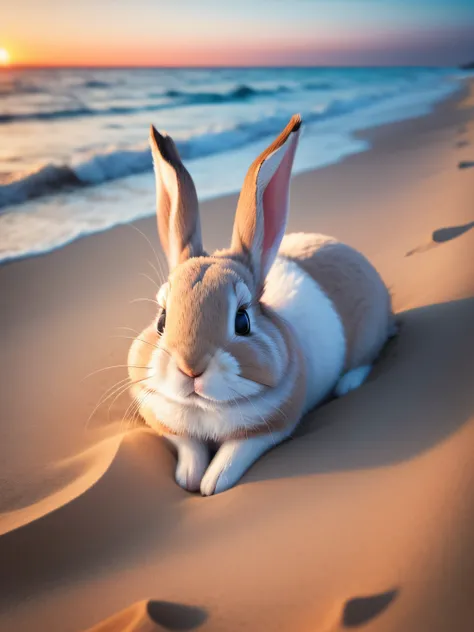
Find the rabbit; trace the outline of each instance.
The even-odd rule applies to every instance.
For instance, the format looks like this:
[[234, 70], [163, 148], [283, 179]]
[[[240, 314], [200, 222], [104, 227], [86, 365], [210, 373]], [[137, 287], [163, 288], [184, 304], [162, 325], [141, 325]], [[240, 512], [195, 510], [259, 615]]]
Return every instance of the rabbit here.
[[244, 180], [237, 207], [230, 248], [207, 254], [202, 244], [197, 194], [192, 178], [181, 161], [173, 139], [151, 127], [150, 140], [156, 179], [158, 233], [170, 267], [169, 277], [157, 294], [158, 314], [132, 343], [128, 359], [131, 388], [145, 422], [173, 444], [177, 453], [176, 482], [185, 489], [209, 496], [231, 488], [261, 455], [289, 437], [305, 413], [332, 395], [341, 396], [362, 385], [395, 325], [389, 293], [377, 271], [362, 254], [332, 238], [317, 234], [284, 234], [288, 216], [290, 176], [302, 122], [296, 114], [274, 142], [253, 162]]

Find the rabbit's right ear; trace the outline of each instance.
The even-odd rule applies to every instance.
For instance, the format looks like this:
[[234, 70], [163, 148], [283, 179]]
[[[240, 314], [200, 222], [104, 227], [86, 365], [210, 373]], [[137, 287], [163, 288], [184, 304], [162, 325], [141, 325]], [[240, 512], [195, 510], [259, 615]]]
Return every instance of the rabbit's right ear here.
[[290, 177], [301, 126], [301, 117], [295, 114], [285, 128], [275, 140], [253, 163], [247, 173], [238, 203], [233, 231], [231, 249], [247, 262], [259, 287], [263, 287], [265, 278], [275, 259], [285, 231], [288, 216]]
[[160, 133], [151, 125], [150, 140], [156, 180], [157, 223], [161, 243], [168, 260], [170, 270], [189, 258], [204, 255], [203, 251], [197, 194], [192, 178], [182, 163], [175, 144], [170, 136]]

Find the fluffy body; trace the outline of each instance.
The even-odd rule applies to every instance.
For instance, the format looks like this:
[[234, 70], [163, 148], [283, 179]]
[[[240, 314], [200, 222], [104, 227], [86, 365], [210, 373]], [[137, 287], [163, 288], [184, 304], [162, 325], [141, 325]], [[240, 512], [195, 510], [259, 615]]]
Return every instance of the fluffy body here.
[[[329, 237], [315, 234], [291, 234], [283, 237], [288, 210], [289, 179], [301, 121], [296, 117], [250, 168], [239, 200], [231, 248], [209, 255], [202, 249], [197, 201], [192, 181], [179, 159], [172, 140], [156, 133], [152, 141], [159, 194], [158, 223], [161, 238], [172, 272], [156, 297], [160, 307], [158, 317], [133, 343], [128, 357], [133, 395], [139, 400], [141, 414], [149, 425], [168, 438], [177, 450], [176, 480], [183, 488], [210, 496], [234, 485], [253, 462], [269, 449], [288, 438], [305, 413], [333, 394], [340, 396], [361, 385], [369, 373], [371, 365], [394, 327], [389, 294], [380, 276], [363, 255]], [[235, 315], [245, 309], [252, 327], [244, 336], [235, 332]], [[210, 445], [217, 445], [217, 452], [211, 461]], [[167, 320], [159, 333], [160, 314]]]

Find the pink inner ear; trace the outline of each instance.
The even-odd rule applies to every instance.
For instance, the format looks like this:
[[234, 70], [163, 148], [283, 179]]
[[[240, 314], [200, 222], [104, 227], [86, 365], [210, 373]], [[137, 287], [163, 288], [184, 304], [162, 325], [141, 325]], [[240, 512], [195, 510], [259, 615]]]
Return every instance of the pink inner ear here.
[[289, 189], [292, 166], [297, 144], [297, 137], [290, 139], [290, 144], [279, 166], [266, 187], [263, 196], [264, 230], [263, 249], [262, 256], [264, 263], [272, 251], [275, 245], [278, 248], [285, 231], [288, 213]]

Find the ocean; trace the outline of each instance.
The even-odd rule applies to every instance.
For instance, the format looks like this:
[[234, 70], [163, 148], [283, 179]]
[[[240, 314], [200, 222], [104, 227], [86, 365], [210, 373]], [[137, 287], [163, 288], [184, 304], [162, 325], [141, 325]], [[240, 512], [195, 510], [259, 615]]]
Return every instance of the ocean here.
[[286, 124], [293, 113], [302, 113], [304, 125], [294, 167], [294, 174], [334, 163], [346, 156], [369, 148], [367, 143], [352, 136], [355, 130], [427, 114], [435, 104], [456, 90], [466, 72], [447, 68], [257, 68], [253, 69], [4, 69], [0, 70], [0, 262], [47, 252], [79, 237], [154, 214], [154, 182], [148, 136], [150, 123], [172, 135], [195, 182], [201, 200], [239, 190], [248, 166]]

